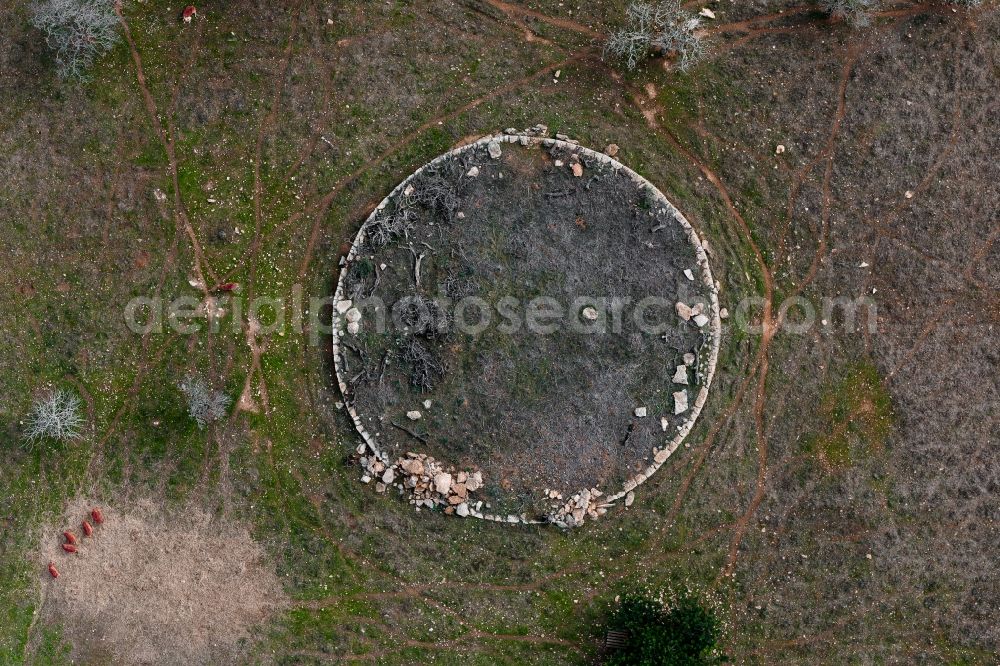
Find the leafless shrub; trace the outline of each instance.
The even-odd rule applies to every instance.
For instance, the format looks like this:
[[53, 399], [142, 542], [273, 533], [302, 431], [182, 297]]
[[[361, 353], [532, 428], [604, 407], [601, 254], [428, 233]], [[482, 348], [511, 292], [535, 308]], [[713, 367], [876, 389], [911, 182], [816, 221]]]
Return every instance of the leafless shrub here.
[[[665, 53], [677, 53], [677, 67], [682, 71], [686, 71], [704, 56], [704, 46], [702, 40], [694, 35], [693, 28], [682, 25], [670, 25], [653, 39], [652, 47]], [[693, 19], [693, 25], [697, 25], [697, 21]]]
[[440, 303], [430, 298], [418, 295], [412, 295], [399, 300], [394, 307], [400, 322], [406, 327], [410, 329], [414, 335], [425, 337], [429, 339], [437, 339], [447, 335], [451, 328], [452, 320], [452, 315], [451, 311], [442, 307]]
[[456, 163], [450, 162], [446, 165], [440, 165], [433, 169], [429, 169], [422, 173], [419, 178], [413, 180], [414, 189], [407, 199], [423, 206], [433, 214], [441, 217], [446, 221], [452, 221], [459, 208], [460, 198], [460, 182], [459, 173], [455, 171]]
[[32, 412], [27, 421], [26, 436], [31, 443], [47, 438], [62, 441], [78, 438], [85, 419], [79, 414], [80, 402], [76, 396], [61, 390], [57, 390], [44, 397], [34, 403]]
[[117, 28], [118, 23], [112, 0], [42, 0], [34, 9], [31, 23], [45, 34], [47, 45], [54, 51], [59, 75], [64, 78], [79, 78], [96, 57], [109, 50], [118, 39]]
[[856, 27], [865, 27], [871, 23], [871, 12], [877, 10], [882, 0], [821, 0], [821, 7], [834, 18], [841, 19]]
[[365, 236], [367, 245], [374, 251], [380, 250], [404, 235], [411, 229], [416, 218], [415, 211], [406, 206], [399, 206], [391, 213], [380, 214], [367, 225]]
[[472, 280], [457, 273], [450, 273], [441, 283], [440, 288], [448, 298], [458, 300], [474, 294], [478, 291], [476, 285]]
[[658, 3], [634, 2], [626, 9], [626, 26], [611, 34], [605, 45], [605, 54], [624, 61], [628, 69], [633, 69], [653, 50], [668, 54], [676, 54], [678, 68], [684, 72], [704, 55], [704, 49], [701, 39], [695, 33], [700, 23], [699, 19], [683, 10], [679, 0], [663, 0]]
[[178, 387], [188, 400], [189, 413], [196, 421], [200, 429], [204, 429], [209, 423], [219, 420], [223, 417], [230, 402], [230, 398], [221, 391], [211, 389], [203, 378], [188, 374]]
[[402, 351], [403, 360], [410, 365], [411, 370], [410, 377], [412, 385], [422, 391], [428, 391], [433, 390], [435, 384], [444, 374], [444, 369], [439, 360], [417, 339], [410, 337], [405, 341]]

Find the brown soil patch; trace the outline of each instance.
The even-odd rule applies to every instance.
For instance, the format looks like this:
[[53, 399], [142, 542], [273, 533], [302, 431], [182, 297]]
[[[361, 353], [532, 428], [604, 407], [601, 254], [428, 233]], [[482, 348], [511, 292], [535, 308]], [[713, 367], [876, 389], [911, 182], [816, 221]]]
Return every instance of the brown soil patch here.
[[[162, 507], [146, 499], [125, 508], [101, 505], [105, 520], [89, 539], [82, 536], [79, 525], [95, 504], [80, 498], [69, 505], [61, 523], [43, 529], [39, 555], [39, 574], [43, 579], [43, 619], [63, 624], [64, 637], [74, 646], [71, 656], [75, 663], [176, 664], [234, 663], [245, 647], [253, 643], [254, 628], [285, 602], [282, 586], [262, 547], [250, 539], [247, 528], [215, 517], [199, 509], [189, 509], [181, 515], [164, 515]], [[62, 532], [70, 528], [80, 541], [77, 554], [62, 552]], [[51, 560], [59, 570], [60, 578], [53, 580], [45, 568]]]

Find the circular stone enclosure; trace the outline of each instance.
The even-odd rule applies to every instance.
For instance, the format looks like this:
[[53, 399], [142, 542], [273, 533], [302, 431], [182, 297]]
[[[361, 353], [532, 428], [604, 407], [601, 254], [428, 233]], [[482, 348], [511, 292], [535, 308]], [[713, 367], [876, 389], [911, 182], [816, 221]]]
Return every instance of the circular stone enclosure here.
[[[572, 526], [600, 514], [655, 472], [677, 448], [692, 427], [706, 399], [718, 356], [720, 331], [718, 294], [703, 244], [681, 213], [649, 182], [610, 157], [568, 141], [523, 134], [489, 136], [440, 156], [407, 178], [385, 198], [362, 226], [342, 267], [335, 297], [333, 348], [338, 383], [351, 416], [365, 443], [359, 449], [366, 467], [365, 481], [418, 498], [416, 503], [509, 522], [551, 521]], [[400, 465], [420, 452], [440, 470], [463, 470], [460, 479], [479, 471], [474, 492], [448, 490]]]

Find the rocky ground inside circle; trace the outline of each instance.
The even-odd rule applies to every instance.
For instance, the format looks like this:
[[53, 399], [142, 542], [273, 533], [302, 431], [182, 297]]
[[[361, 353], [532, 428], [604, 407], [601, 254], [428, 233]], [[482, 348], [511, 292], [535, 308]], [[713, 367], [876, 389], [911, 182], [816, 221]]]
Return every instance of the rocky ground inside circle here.
[[[383, 204], [366, 225], [360, 243], [344, 267], [343, 300], [336, 305], [345, 333], [337, 342], [343, 365], [340, 373], [353, 414], [390, 457], [415, 446], [483, 473], [485, 501], [501, 513], [546, 520], [551, 492], [568, 495], [592, 485], [614, 491], [640, 471], [693, 414], [694, 397], [704, 383], [711, 347], [708, 293], [687, 231], [670, 205], [659, 201], [645, 185], [569, 141], [552, 141], [545, 126], [536, 126], [512, 142], [491, 140], [426, 166]], [[465, 306], [475, 299], [471, 317]], [[544, 299], [544, 309], [531, 310]]]

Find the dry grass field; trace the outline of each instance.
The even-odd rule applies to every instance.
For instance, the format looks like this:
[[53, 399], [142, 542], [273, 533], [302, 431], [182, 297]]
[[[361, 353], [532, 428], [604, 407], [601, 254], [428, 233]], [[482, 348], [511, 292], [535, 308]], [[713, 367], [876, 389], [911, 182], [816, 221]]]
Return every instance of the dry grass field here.
[[[573, 3], [554, 0], [208, 1], [189, 24], [178, 19], [181, 6], [157, 0], [123, 2], [116, 45], [92, 64], [84, 81], [60, 80], [25, 0], [15, 0], [0, 24], [0, 258], [0, 451], [0, 664], [166, 663], [593, 664], [615, 596], [635, 587], [692, 587], [713, 601], [724, 619], [723, 648], [735, 663], [996, 663], [1000, 656], [1000, 524], [1000, 161], [1000, 14], [997, 6], [887, 0], [864, 29], [830, 19], [815, 6], [786, 0], [704, 3], [716, 16], [703, 22], [706, 57], [682, 74], [657, 57], [629, 72], [602, 57], [603, 38], [623, 22], [624, 1]], [[339, 261], [362, 222], [399, 181], [442, 152], [482, 135], [539, 123], [597, 149], [616, 143], [620, 160], [656, 184], [707, 240], [727, 319], [712, 394], [686, 444], [636, 494], [635, 503], [575, 530], [494, 524], [422, 511], [360, 483], [354, 452], [359, 440], [339, 401], [322, 306], [269, 333], [278, 305], [334, 293]], [[189, 317], [198, 330], [179, 333], [169, 322], [137, 332], [125, 325], [127, 305], [134, 298], [203, 302], [213, 286], [239, 282], [238, 299], [219, 296], [217, 326]], [[57, 387], [79, 396], [86, 423], [74, 441], [25, 443], [25, 423], [34, 401]], [[191, 374], [232, 398], [224, 417], [199, 428], [177, 386]], [[103, 506], [106, 520], [75, 556], [60, 551], [60, 535], [90, 505]], [[157, 598], [204, 617], [222, 613], [225, 623], [180, 622]], [[140, 579], [103, 588], [92, 577], [117, 569]], [[232, 599], [250, 579], [256, 591], [237, 614]], [[269, 304], [253, 314], [236, 306], [264, 298]], [[852, 318], [842, 304], [871, 299]], [[186, 570], [194, 586], [176, 589]]]

